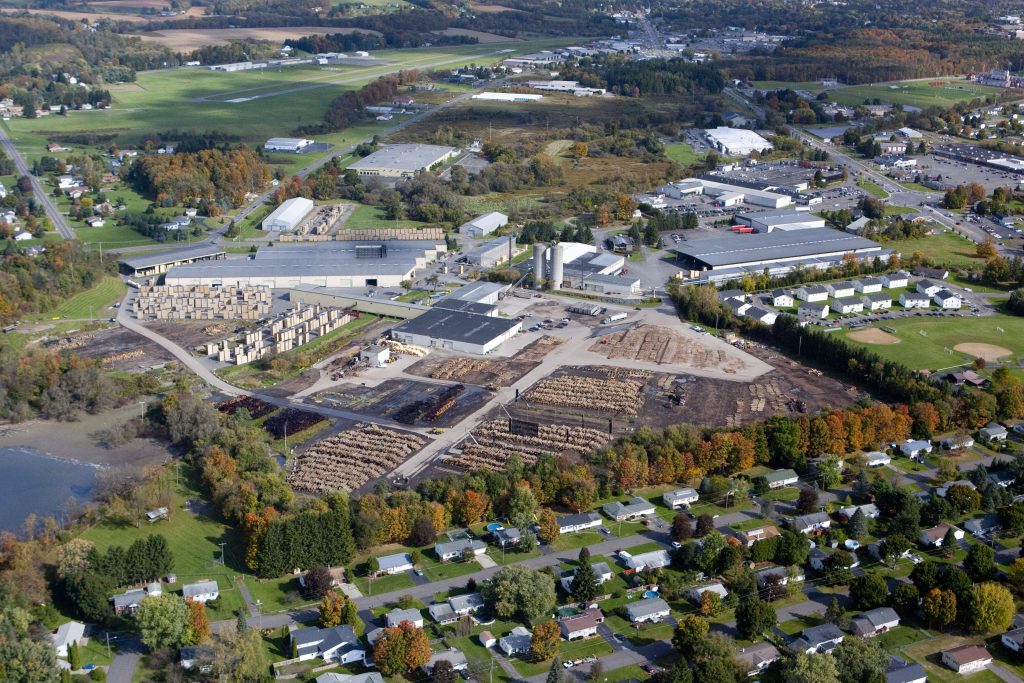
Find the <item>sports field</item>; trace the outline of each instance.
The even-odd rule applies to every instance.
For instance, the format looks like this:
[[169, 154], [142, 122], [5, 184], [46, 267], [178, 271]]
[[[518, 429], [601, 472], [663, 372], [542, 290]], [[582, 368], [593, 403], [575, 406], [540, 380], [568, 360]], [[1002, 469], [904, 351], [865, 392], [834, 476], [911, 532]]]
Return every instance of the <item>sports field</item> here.
[[[977, 317], [968, 315], [964, 317], [913, 317], [901, 320], [890, 321], [861, 330], [840, 332], [849, 340], [863, 345], [885, 358], [900, 362], [914, 369], [936, 370], [972, 362], [976, 356], [989, 356], [988, 361], [999, 355], [1002, 360], [1015, 362], [1024, 355], [1024, 318], [1004, 315]], [[888, 334], [880, 328], [884, 326], [896, 332]], [[864, 334], [867, 330], [879, 330], [874, 333]], [[1003, 356], [1002, 350], [1009, 351], [1009, 355]]]
[[959, 102], [982, 98], [1004, 92], [1002, 89], [980, 85], [952, 77], [939, 78], [845, 87], [829, 91], [829, 97], [840, 104], [851, 105], [863, 104], [867, 100], [879, 99], [882, 103], [908, 105], [921, 108], [933, 107], [948, 107]]

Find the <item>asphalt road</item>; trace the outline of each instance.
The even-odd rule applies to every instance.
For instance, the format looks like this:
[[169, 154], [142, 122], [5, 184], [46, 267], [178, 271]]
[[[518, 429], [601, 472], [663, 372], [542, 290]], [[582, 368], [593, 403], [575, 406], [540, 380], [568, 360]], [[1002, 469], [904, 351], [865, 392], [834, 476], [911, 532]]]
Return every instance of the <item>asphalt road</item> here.
[[55, 205], [37, 177], [31, 174], [29, 167], [16, 148], [2, 125], [0, 125], [0, 143], [17, 168], [20, 175], [28, 177], [32, 184], [35, 198], [43, 207], [45, 213], [55, 228], [64, 239], [76, 239], [75, 233]]

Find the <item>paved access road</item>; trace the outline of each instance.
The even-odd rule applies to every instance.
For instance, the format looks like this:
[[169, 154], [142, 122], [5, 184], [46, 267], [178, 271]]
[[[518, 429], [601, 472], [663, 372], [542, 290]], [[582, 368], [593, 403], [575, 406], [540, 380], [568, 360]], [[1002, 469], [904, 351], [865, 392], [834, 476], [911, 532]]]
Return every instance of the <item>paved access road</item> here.
[[32, 175], [29, 167], [11, 140], [4, 126], [0, 123], [0, 143], [17, 168], [20, 175], [28, 177], [31, 181], [35, 199], [42, 205], [47, 216], [55, 228], [64, 239], [75, 239], [76, 235], [64, 217], [54, 204], [51, 198], [36, 176]]

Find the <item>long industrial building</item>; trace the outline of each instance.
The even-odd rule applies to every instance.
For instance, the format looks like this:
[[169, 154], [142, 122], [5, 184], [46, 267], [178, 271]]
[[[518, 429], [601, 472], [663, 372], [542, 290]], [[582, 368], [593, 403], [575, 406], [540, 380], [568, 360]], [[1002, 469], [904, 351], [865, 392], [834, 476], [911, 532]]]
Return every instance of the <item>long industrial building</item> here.
[[384, 286], [399, 286], [402, 281], [412, 279], [415, 273], [447, 250], [444, 244], [426, 240], [413, 241], [388, 240], [376, 241], [323, 242], [312, 244], [277, 244], [272, 247], [262, 247], [250, 258], [195, 263], [171, 268], [165, 277], [166, 285], [196, 285], [253, 286], [262, 285], [275, 289], [309, 285], [340, 288]]
[[163, 251], [158, 253], [127, 257], [120, 261], [121, 271], [129, 275], [137, 277], [161, 274], [176, 266], [202, 261], [218, 260], [226, 258], [226, 252], [220, 247], [208, 245]]
[[892, 252], [874, 241], [827, 228], [809, 228], [803, 230], [748, 234], [734, 234], [721, 237], [688, 241], [673, 249], [688, 279], [710, 282], [721, 282], [741, 277], [749, 273], [758, 274], [768, 270], [770, 275], [784, 274], [798, 266], [809, 269], [822, 269], [840, 264], [847, 253], [860, 260], [878, 258], [887, 261]]
[[270, 232], [293, 232], [313, 210], [315, 205], [312, 200], [301, 197], [295, 197], [284, 202], [262, 221], [262, 230]]
[[792, 230], [800, 230], [826, 227], [826, 221], [822, 218], [807, 211], [781, 212], [747, 213], [737, 214], [734, 218], [737, 224], [753, 228], [756, 233], [769, 233], [775, 230], [783, 231]]
[[719, 152], [731, 156], [746, 156], [754, 151], [763, 152], [774, 148], [772, 143], [755, 132], [750, 130], [725, 127], [705, 130], [705, 137]]
[[384, 146], [379, 150], [349, 165], [349, 169], [355, 170], [360, 176], [374, 176], [386, 178], [406, 178], [411, 177], [421, 170], [427, 170], [452, 158], [458, 152], [455, 148], [444, 146], [417, 144], [394, 144]]
[[522, 325], [520, 320], [435, 307], [414, 318], [404, 321], [393, 328], [391, 335], [393, 339], [409, 344], [481, 355], [489, 353], [521, 331]]
[[657, 191], [669, 197], [680, 199], [687, 196], [698, 196], [705, 195], [712, 198], [722, 206], [738, 205], [743, 203], [777, 209], [791, 205], [793, 201], [792, 197], [784, 194], [738, 186], [701, 178], [691, 178], [660, 186]]

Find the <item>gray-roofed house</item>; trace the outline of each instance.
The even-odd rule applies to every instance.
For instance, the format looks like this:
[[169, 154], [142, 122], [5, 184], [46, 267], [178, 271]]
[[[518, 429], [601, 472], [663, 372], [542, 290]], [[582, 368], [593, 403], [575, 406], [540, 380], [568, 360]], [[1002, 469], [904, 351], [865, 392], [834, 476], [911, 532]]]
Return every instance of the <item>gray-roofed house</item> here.
[[[612, 579], [614, 575], [609, 565], [605, 562], [595, 562], [590, 564], [597, 584], [601, 585]], [[571, 591], [571, 584], [576, 572], [576, 567], [571, 570], [564, 572], [560, 578], [560, 584], [567, 593]]]
[[829, 528], [831, 524], [831, 519], [827, 513], [821, 512], [794, 517], [792, 524], [794, 529], [803, 533], [811, 533]]
[[822, 285], [807, 285], [801, 287], [796, 290], [796, 295], [799, 300], [805, 302], [823, 302], [829, 297], [829, 289]]
[[902, 292], [899, 297], [899, 303], [906, 309], [916, 308], [919, 309], [926, 309], [930, 307], [930, 297], [921, 293]]
[[702, 585], [690, 589], [689, 594], [690, 599], [699, 605], [702, 598], [703, 594], [708, 592], [716, 594], [723, 600], [728, 597], [729, 593], [723, 584], [718, 582]]
[[890, 607], [882, 607], [869, 610], [852, 619], [851, 626], [855, 634], [864, 637], [873, 637], [886, 632], [895, 628], [900, 625], [900, 619], [897, 613]]
[[509, 634], [499, 639], [498, 644], [499, 647], [506, 656], [529, 653], [532, 643], [532, 634], [528, 629], [522, 626], [516, 626]]
[[767, 325], [773, 325], [779, 314], [774, 311], [765, 309], [757, 306], [752, 306], [744, 313], [745, 317], [752, 319]]
[[887, 310], [892, 307], [892, 299], [890, 295], [882, 293], [870, 294], [859, 297], [865, 309], [872, 312], [876, 311]]
[[881, 293], [883, 286], [883, 282], [881, 279], [873, 277], [866, 278], [863, 278], [854, 282], [854, 286], [859, 294], [870, 294]]
[[338, 625], [330, 628], [323, 629], [316, 627], [301, 628], [291, 631], [290, 636], [291, 641], [294, 645], [298, 660], [305, 661], [318, 657], [328, 661], [335, 661], [341, 664], [347, 664], [355, 662], [364, 662], [366, 658], [366, 651], [350, 625]]
[[448, 542], [437, 543], [435, 547], [435, 552], [441, 561], [449, 561], [455, 559], [460, 559], [471, 552], [474, 557], [485, 553], [487, 547], [485, 543], [478, 539], [460, 539]]
[[379, 572], [388, 575], [399, 573], [413, 569], [414, 565], [410, 554], [406, 553], [399, 553], [383, 556], [378, 558]]
[[991, 513], [978, 518], [970, 519], [963, 523], [964, 529], [968, 532], [977, 537], [983, 536], [1001, 529], [1001, 520], [999, 514]]
[[631, 623], [636, 624], [648, 622], [660, 622], [670, 614], [670, 608], [667, 602], [660, 598], [649, 598], [626, 604], [626, 609], [627, 615]]
[[877, 519], [879, 515], [879, 511], [876, 505], [872, 503], [850, 506], [839, 509], [839, 514], [841, 521], [846, 521], [852, 518], [859, 509], [867, 519]]
[[1010, 471], [1006, 470], [998, 470], [989, 473], [988, 478], [989, 480], [1002, 488], [1007, 488], [1015, 483], [1016, 479], [1014, 474]]
[[771, 664], [780, 659], [781, 654], [777, 648], [772, 643], [766, 642], [757, 643], [741, 649], [737, 654], [735, 658], [743, 668], [748, 677], [757, 675]]
[[767, 484], [769, 489], [776, 489], [794, 485], [798, 482], [799, 478], [795, 471], [791, 469], [783, 469], [770, 472], [762, 476]]
[[620, 551], [619, 556], [625, 566], [636, 571], [641, 571], [646, 568], [657, 569], [668, 566], [671, 562], [670, 558], [667, 551], [661, 549], [634, 555], [625, 551]]
[[801, 302], [797, 309], [798, 315], [809, 318], [816, 319], [823, 319], [827, 318], [831, 309], [828, 304], [824, 303], [810, 302]]
[[406, 609], [395, 608], [385, 615], [386, 628], [393, 628], [398, 626], [403, 622], [408, 622], [418, 628], [422, 628], [424, 625], [423, 617], [419, 609], [412, 608]]
[[944, 285], [932, 281], [927, 279], [921, 279], [916, 286], [916, 291], [920, 294], [930, 297], [940, 290], [944, 289]]
[[75, 621], [71, 621], [60, 625], [53, 637], [54, 646], [58, 657], [67, 657], [69, 648], [71, 644], [77, 642], [82, 644], [84, 637], [85, 627], [83, 623]]
[[669, 507], [674, 510], [689, 506], [699, 500], [699, 494], [694, 488], [682, 488], [663, 493], [663, 502]]
[[826, 286], [832, 297], [838, 298], [847, 297], [852, 297], [855, 292], [855, 286], [853, 282], [845, 281], [841, 282], [831, 283]]
[[996, 442], [1001, 442], [1006, 440], [1008, 436], [1008, 430], [1003, 426], [994, 422], [989, 422], [986, 426], [979, 429], [979, 440], [989, 443]]
[[1024, 649], [1024, 627], [1013, 628], [1003, 634], [1000, 639], [1003, 645], [1012, 652], [1019, 653]]
[[936, 292], [932, 295], [932, 299], [940, 308], [948, 310], [956, 310], [962, 308], [962, 301], [960, 297], [947, 289], [943, 289]]
[[803, 574], [798, 572], [792, 576], [789, 568], [778, 565], [772, 565], [755, 571], [755, 579], [758, 586], [762, 588], [770, 577], [778, 577], [781, 581], [781, 585], [788, 585], [790, 580], [797, 582], [802, 581], [806, 578]]
[[219, 596], [219, 589], [216, 580], [206, 580], [183, 586], [182, 591], [182, 596], [199, 602], [205, 603], [209, 601], [216, 600]]
[[872, 451], [865, 454], [866, 464], [870, 467], [876, 467], [889, 465], [891, 462], [891, 458], [888, 454], [878, 451]]
[[446, 601], [428, 606], [428, 611], [433, 619], [441, 624], [451, 623], [458, 620], [462, 616], [473, 614], [484, 606], [483, 598], [478, 592], [450, 597]]
[[844, 635], [838, 627], [830, 623], [827, 623], [806, 629], [788, 646], [793, 652], [804, 652], [808, 654], [825, 653], [830, 652], [843, 641]]
[[920, 457], [924, 454], [929, 454], [933, 451], [933, 446], [931, 442], [927, 440], [909, 440], [900, 444], [899, 448], [902, 454], [910, 458], [915, 459]]
[[892, 273], [888, 273], [881, 275], [879, 279], [882, 281], [884, 286], [889, 289], [905, 288], [908, 286], [909, 278], [909, 274], [905, 270]]
[[315, 679], [315, 683], [384, 683], [383, 676], [377, 672], [369, 672], [354, 674], [346, 674], [335, 672], [328, 672], [322, 674]]
[[585, 512], [558, 517], [557, 522], [559, 526], [560, 533], [574, 533], [597, 527], [602, 526], [602, 518], [595, 512]]
[[521, 540], [521, 533], [519, 529], [514, 527], [505, 527], [492, 533], [492, 537], [497, 545], [503, 548], [511, 546], [515, 546], [519, 544]]
[[649, 501], [640, 497], [632, 497], [626, 502], [612, 502], [605, 504], [602, 508], [605, 514], [615, 521], [624, 521], [631, 520], [641, 517], [646, 517], [655, 514], [655, 506]]
[[771, 292], [771, 298], [772, 306], [779, 308], [792, 308], [794, 305], [794, 299], [792, 294], [786, 290], [778, 289]]
[[460, 650], [453, 648], [433, 653], [428, 661], [424, 666], [424, 670], [428, 675], [432, 674], [435, 666], [438, 662], [445, 661], [451, 663], [453, 671], [462, 671], [468, 669], [468, 664], [466, 656]]
[[894, 657], [890, 660], [890, 664], [886, 672], [886, 683], [926, 683], [927, 675], [923, 667], [919, 664], [907, 661], [899, 657]]

